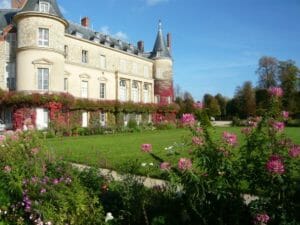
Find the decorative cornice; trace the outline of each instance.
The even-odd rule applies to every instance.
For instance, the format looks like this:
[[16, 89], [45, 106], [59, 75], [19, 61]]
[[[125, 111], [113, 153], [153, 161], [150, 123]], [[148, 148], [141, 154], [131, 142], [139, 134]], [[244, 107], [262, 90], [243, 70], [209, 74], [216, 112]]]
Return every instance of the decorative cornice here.
[[45, 18], [52, 19], [56, 20], [60, 22], [66, 27], [70, 24], [65, 20], [58, 17], [54, 16], [50, 14], [42, 13], [31, 11], [28, 12], [21, 12], [16, 14], [13, 19], [16, 22], [18, 22], [18, 20], [23, 18], [30, 17], [41, 17]]
[[40, 47], [34, 46], [30, 46], [28, 47], [22, 47], [17, 49], [16, 51], [17, 53], [22, 51], [33, 50], [38, 50], [43, 51], [54, 52], [59, 54], [63, 56], [64, 56], [64, 52], [62, 51], [57, 50], [53, 48]]

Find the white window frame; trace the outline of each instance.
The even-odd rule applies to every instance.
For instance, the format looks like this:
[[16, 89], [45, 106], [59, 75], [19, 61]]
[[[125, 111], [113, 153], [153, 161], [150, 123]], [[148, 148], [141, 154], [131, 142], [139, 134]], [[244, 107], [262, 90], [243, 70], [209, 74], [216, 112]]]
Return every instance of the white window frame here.
[[49, 45], [49, 35], [50, 33], [48, 28], [38, 28], [38, 46], [43, 47], [48, 47]]
[[41, 1], [39, 3], [39, 12], [45, 13], [49, 13], [50, 11], [50, 3], [49, 2]]
[[[41, 108], [36, 108], [36, 115], [37, 113], [36, 120], [36, 125], [38, 130], [40, 130], [48, 128], [49, 118], [49, 111], [47, 109]], [[40, 117], [42, 117], [43, 121], [39, 121]]]
[[149, 103], [150, 102], [149, 99], [149, 86], [151, 85], [147, 84], [144, 84], [143, 87], [143, 97], [144, 103]]
[[89, 94], [88, 96], [89, 86], [89, 85], [87, 80], [82, 80], [81, 83], [81, 98], [88, 98]]
[[81, 62], [84, 63], [88, 63], [88, 51], [86, 50], [82, 50], [82, 57]]
[[105, 99], [106, 97], [106, 83], [100, 83], [99, 88], [100, 86], [100, 94], [99, 92], [100, 96], [99, 95], [100, 99]]
[[88, 123], [89, 121], [88, 116], [88, 112], [83, 112], [82, 115], [82, 127], [88, 127]]
[[48, 91], [49, 89], [50, 72], [49, 68], [38, 67], [37, 70], [37, 89], [43, 91]]
[[122, 79], [119, 82], [119, 100], [122, 101], [127, 101], [127, 87], [126, 80]]
[[106, 113], [104, 112], [100, 112], [100, 116], [99, 114], [100, 118], [99, 117], [100, 120], [100, 124], [102, 127], [106, 126]]
[[133, 99], [130, 99], [134, 102], [138, 102], [140, 101], [139, 90], [139, 86], [138, 81], [134, 81], [132, 82], [131, 91], [131, 98]]

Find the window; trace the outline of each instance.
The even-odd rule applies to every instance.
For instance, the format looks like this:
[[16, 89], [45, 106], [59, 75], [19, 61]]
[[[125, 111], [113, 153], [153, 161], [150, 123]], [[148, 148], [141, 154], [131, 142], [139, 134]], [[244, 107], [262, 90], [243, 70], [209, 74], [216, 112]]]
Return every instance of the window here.
[[64, 91], [66, 91], [67, 93], [68, 89], [68, 78], [64, 78]]
[[44, 1], [40, 1], [39, 4], [39, 11], [45, 13], [49, 13], [50, 8], [50, 4], [49, 3]]
[[6, 87], [10, 90], [15, 90], [16, 88], [16, 66], [15, 62], [7, 62], [5, 65], [5, 73]]
[[69, 48], [68, 50], [68, 45], [65, 45], [64, 48], [64, 55], [65, 59], [68, 58]]
[[149, 103], [149, 85], [148, 84], [144, 84], [143, 91], [143, 97], [144, 103]]
[[82, 63], [88, 63], [88, 51], [84, 50], [82, 50]]
[[132, 83], [132, 87], [131, 91], [132, 95], [131, 97], [133, 102], [139, 102], [140, 98], [139, 97], [139, 92], [138, 83], [137, 81], [133, 81]]
[[83, 112], [82, 115], [82, 127], [88, 127], [88, 112]]
[[49, 46], [49, 29], [45, 28], [39, 28], [39, 32], [38, 45], [41, 46]]
[[148, 78], [149, 76], [149, 68], [146, 66], [144, 66], [144, 77]]
[[88, 98], [88, 81], [81, 81], [81, 97], [84, 98]]
[[171, 104], [172, 100], [171, 96], [168, 96], [167, 99], [168, 104]]
[[106, 113], [102, 112], [100, 112], [100, 124], [101, 126], [105, 126], [106, 124]]
[[36, 111], [36, 126], [38, 130], [40, 130], [48, 128], [49, 117], [48, 114], [49, 113], [47, 109], [41, 108], [37, 108]]
[[119, 100], [122, 101], [126, 101], [127, 99], [127, 92], [126, 81], [124, 80], [120, 80], [119, 87]]
[[138, 67], [137, 63], [133, 63], [132, 70], [133, 75], [134, 74], [138, 74]]
[[6, 38], [6, 43], [5, 48], [6, 48], [5, 50], [7, 58], [8, 59], [15, 54], [15, 50], [17, 45], [16, 34], [17, 33], [9, 33]]
[[49, 88], [49, 69], [47, 68], [38, 68], [38, 90], [48, 90]]
[[104, 55], [100, 55], [100, 66], [102, 69], [106, 69], [106, 56]]
[[125, 64], [127, 64], [125, 60], [121, 59], [120, 62], [120, 71], [125, 72], [126, 72], [126, 69], [127, 65]]
[[104, 83], [100, 83], [100, 99], [105, 99], [106, 95], [106, 84]]

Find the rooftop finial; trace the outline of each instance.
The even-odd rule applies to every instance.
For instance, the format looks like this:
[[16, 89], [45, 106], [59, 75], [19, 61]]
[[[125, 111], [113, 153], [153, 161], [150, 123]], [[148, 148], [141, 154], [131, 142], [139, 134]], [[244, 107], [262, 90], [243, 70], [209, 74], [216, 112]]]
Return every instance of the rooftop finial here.
[[163, 21], [159, 20], [159, 25], [158, 26], [159, 30], [162, 30], [162, 22]]

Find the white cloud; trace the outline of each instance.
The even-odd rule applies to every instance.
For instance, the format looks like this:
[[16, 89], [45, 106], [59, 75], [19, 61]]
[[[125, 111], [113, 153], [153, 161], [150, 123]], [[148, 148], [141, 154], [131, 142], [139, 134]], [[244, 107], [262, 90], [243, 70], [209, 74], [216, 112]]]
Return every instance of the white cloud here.
[[67, 11], [63, 6], [59, 5], [59, 8], [62, 14], [67, 14]]
[[147, 5], [152, 6], [162, 3], [168, 2], [170, 0], [146, 0]]
[[2, 8], [6, 9], [11, 8], [11, 0], [1, 0], [0, 4], [0, 8]]
[[127, 41], [129, 38], [127, 34], [121, 31], [115, 32], [117, 33], [112, 33], [110, 30], [109, 26], [103, 26], [100, 28], [100, 32], [101, 32], [105, 34], [110, 35], [118, 39], [125, 41]]

